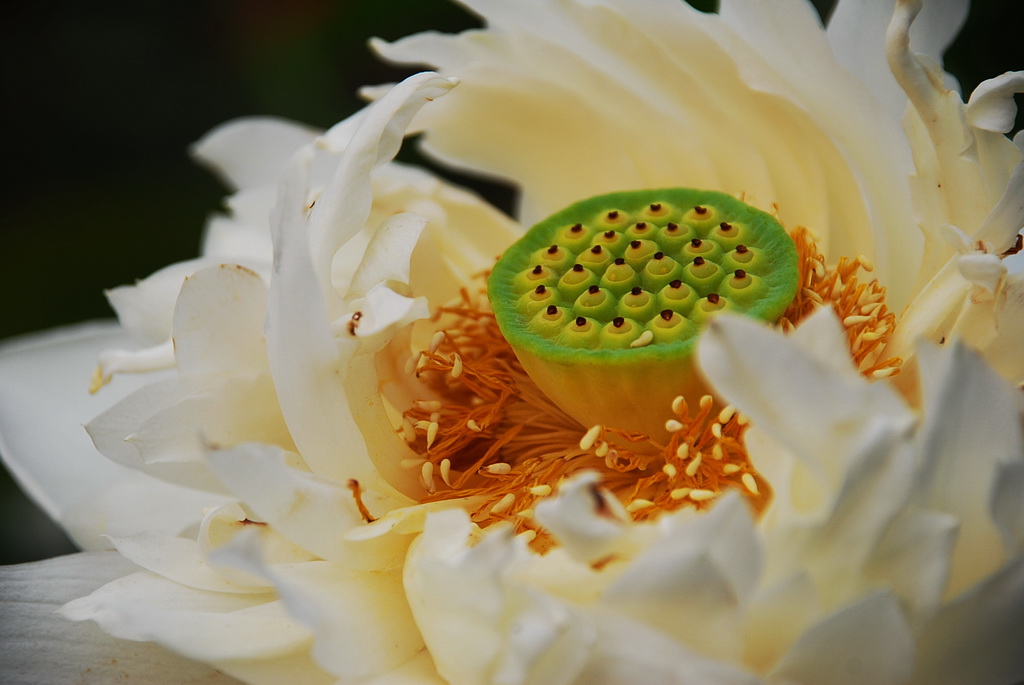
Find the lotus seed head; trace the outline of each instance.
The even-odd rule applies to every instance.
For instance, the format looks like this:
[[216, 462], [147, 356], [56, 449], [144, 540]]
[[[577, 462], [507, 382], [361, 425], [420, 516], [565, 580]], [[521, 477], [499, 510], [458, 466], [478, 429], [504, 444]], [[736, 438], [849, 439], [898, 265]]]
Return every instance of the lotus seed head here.
[[[797, 249], [777, 219], [728, 195], [712, 191], [675, 188], [614, 193], [580, 201], [538, 223], [500, 258], [489, 278], [488, 292], [498, 325], [532, 379], [556, 403], [587, 426], [599, 423], [656, 434], [664, 430], [665, 418], [654, 406], [670, 406], [673, 398], [691, 391], [697, 398], [705, 392], [691, 362], [697, 339], [707, 320], [722, 311], [732, 311], [774, 323], [797, 294]], [[650, 397], [652, 405], [623, 406], [622, 397]]]

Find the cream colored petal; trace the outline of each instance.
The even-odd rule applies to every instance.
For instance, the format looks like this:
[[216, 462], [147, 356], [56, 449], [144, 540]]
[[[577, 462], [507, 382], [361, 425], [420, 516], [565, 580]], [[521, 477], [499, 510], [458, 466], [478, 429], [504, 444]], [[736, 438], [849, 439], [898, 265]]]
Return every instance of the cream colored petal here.
[[270, 117], [244, 117], [227, 122], [215, 128], [193, 145], [191, 152], [194, 157], [217, 173], [225, 184], [234, 189], [241, 189], [276, 184], [286, 163], [295, 151], [314, 141], [319, 132], [305, 126], [282, 119]]
[[955, 516], [935, 512], [907, 510], [901, 513], [885, 532], [865, 569], [866, 576], [889, 588], [903, 601], [911, 617], [930, 615], [941, 603], [950, 574], [950, 560], [959, 530], [959, 523]]
[[362, 297], [355, 299], [350, 304], [354, 312], [335, 323], [333, 327], [338, 336], [354, 337], [360, 341], [359, 354], [372, 354], [384, 347], [400, 329], [416, 321], [430, 316], [430, 310], [426, 298], [414, 298], [401, 295], [382, 283], [373, 287]]
[[984, 130], [1002, 133], [1008, 133], [1014, 126], [1017, 110], [1013, 96], [1024, 91], [1024, 70], [1015, 72], [1007, 72], [997, 77], [984, 81], [973, 91], [967, 104], [966, 115], [968, 124]]
[[449, 685], [437, 673], [428, 651], [423, 650], [405, 664], [392, 672], [361, 682], [360, 685]]
[[264, 275], [270, 273], [273, 250], [269, 227], [270, 214], [276, 195], [274, 186], [269, 186], [242, 190], [225, 198], [226, 213], [212, 215], [204, 228], [201, 253], [206, 257], [224, 262], [244, 264]]
[[[827, 35], [838, 60], [871, 89], [872, 95], [882, 103], [893, 120], [897, 120], [902, 116], [908, 100], [889, 70], [885, 57], [885, 34], [896, 4], [894, 0], [863, 2], [859, 0], [838, 0], [829, 17]], [[930, 0], [911, 29], [911, 47], [913, 52], [925, 54], [938, 61], [960, 31], [967, 16], [969, 4], [966, 0]]]
[[190, 394], [160, 409], [140, 423], [130, 426], [128, 434], [114, 437], [135, 449], [143, 462], [137, 466], [143, 471], [172, 482], [216, 492], [224, 492], [220, 482], [210, 472], [205, 462], [206, 444], [214, 444], [223, 447], [254, 441], [269, 443], [290, 450], [294, 448], [276, 400], [272, 381], [267, 375], [254, 378], [233, 379], [210, 389]]
[[310, 250], [309, 228], [306, 223], [306, 196], [312, 151], [305, 150], [292, 159], [280, 193], [273, 223], [275, 243], [275, 271], [270, 290], [266, 328], [267, 350], [282, 412], [299, 452], [314, 472], [341, 482], [355, 479], [362, 485], [368, 505], [374, 510], [385, 511], [399, 505], [405, 499], [380, 478], [351, 414], [345, 388], [346, 371], [358, 349], [358, 341], [343, 338], [335, 340], [330, 329], [325, 290], [317, 279]]
[[1014, 558], [1024, 554], [1024, 497], [1019, 496], [1024, 490], [1024, 464], [1018, 462], [1000, 466], [996, 481], [992, 507], [993, 518], [1000, 532], [1008, 556]]
[[629, 568], [610, 584], [601, 605], [646, 623], [679, 640], [704, 655], [733, 662], [742, 655], [743, 643], [735, 637], [742, 632], [743, 613], [759, 575], [761, 562], [759, 543], [747, 505], [737, 495], [718, 502], [708, 514], [683, 525], [677, 524], [630, 563]]
[[384, 221], [375, 232], [350, 283], [336, 284], [341, 292], [345, 292], [348, 298], [354, 299], [364, 296], [374, 287], [382, 284], [392, 288], [403, 285], [408, 287], [409, 281], [410, 261], [417, 242], [427, 223], [427, 219], [412, 213], [407, 212], [395, 215]]
[[547, 529], [572, 556], [585, 563], [596, 562], [613, 554], [627, 537], [629, 517], [619, 500], [600, 486], [600, 476], [594, 472], [584, 472], [563, 482], [559, 487], [557, 497], [544, 499], [536, 507], [536, 517], [538, 522]]
[[[1024, 677], [1024, 651], [1020, 648], [1024, 625], [1024, 557], [1018, 557], [993, 576], [948, 605], [919, 632], [918, 669], [907, 685], [959, 685], [963, 683], [1017, 683]], [[956, 645], [956, 649], [950, 649], [948, 645]], [[966, 654], [977, 658], [965, 658]]]
[[174, 368], [176, 362], [173, 341], [168, 338], [165, 342], [149, 347], [137, 350], [117, 349], [106, 349], [99, 354], [97, 360], [97, 367], [90, 386], [90, 392], [97, 392], [111, 381], [114, 375], [126, 373], [146, 373]]
[[218, 563], [229, 564], [272, 582], [290, 614], [310, 629], [314, 634], [313, 656], [325, 669], [344, 679], [359, 679], [377, 676], [399, 667], [422, 649], [423, 645], [402, 591], [401, 568], [357, 570], [322, 561], [297, 564], [268, 566], [262, 560], [258, 536], [249, 531], [249, 535], [240, 535], [228, 546], [214, 555]]
[[807, 631], [787, 653], [771, 675], [779, 680], [820, 685], [859, 685], [870, 682], [874, 685], [898, 685], [905, 682], [913, 673], [915, 645], [914, 637], [895, 596], [886, 592], [877, 592], [826, 618]]
[[76, 621], [92, 620], [114, 637], [137, 641], [156, 642], [186, 656], [209, 663], [237, 659], [262, 659], [286, 655], [309, 645], [310, 633], [287, 615], [282, 605], [270, 594], [221, 593], [192, 589], [146, 572], [140, 572], [115, 580], [85, 597], [71, 601], [61, 609], [61, 615]]
[[112, 538], [111, 541], [119, 553], [133, 563], [160, 576], [195, 589], [217, 592], [240, 593], [266, 593], [273, 589], [267, 584], [242, 584], [226, 577], [208, 564], [200, 547], [195, 541], [177, 537], [147, 533], [131, 538]]
[[210, 263], [202, 258], [168, 265], [133, 285], [116, 287], [105, 293], [122, 326], [140, 343], [149, 346], [163, 343], [170, 338], [175, 303], [185, 278]]
[[173, 685], [196, 682], [224, 685], [238, 684], [235, 680], [210, 667], [178, 656], [154, 644], [120, 640], [106, 635], [96, 626], [68, 621], [55, 613], [62, 604], [91, 591], [115, 578], [132, 572], [136, 568], [115, 553], [78, 553], [41, 562], [0, 568], [0, 642], [3, 646], [3, 657], [0, 661], [0, 680], [9, 685], [45, 685], [53, 683], [80, 683], [84, 685], [101, 685], [122, 681], [146, 685]]
[[692, 651], [664, 634], [627, 617], [603, 612], [594, 612], [585, 617], [597, 630], [596, 640], [590, 652], [590, 657], [574, 685], [630, 685], [634, 683], [657, 683], [667, 685], [677, 683], [713, 683], [717, 685], [763, 685], [764, 680], [736, 665], [707, 658]]
[[1000, 465], [1024, 462], [1024, 436], [1012, 393], [1017, 392], [973, 354], [958, 343], [946, 348], [924, 346], [919, 350], [925, 417], [919, 436], [921, 461], [916, 486], [920, 505], [937, 511], [951, 513], [959, 519], [960, 525], [947, 596], [953, 596], [997, 570], [1005, 561], [1002, 543], [990, 513], [996, 474]]
[[331, 262], [338, 249], [363, 228], [372, 206], [370, 176], [373, 169], [391, 160], [397, 153], [412, 117], [426, 103], [445, 94], [457, 82], [429, 73], [421, 73], [406, 79], [363, 113], [360, 122], [342, 155], [333, 177], [310, 213], [308, 230], [313, 262], [321, 283], [329, 283]]
[[466, 513], [459, 510], [437, 512], [428, 518], [424, 533], [415, 542], [405, 563], [404, 585], [414, 617], [442, 678], [453, 683], [484, 683], [504, 644], [498, 623], [505, 610], [505, 597], [499, 582], [502, 571], [516, 556], [517, 552], [504, 533], [491, 533], [472, 548], [467, 544], [473, 528]]
[[[735, 316], [719, 316], [711, 322], [701, 339], [698, 356], [702, 370], [715, 388], [759, 425], [804, 459], [826, 494], [837, 492], [854, 457], [871, 444], [875, 449], [905, 433], [913, 421], [913, 417], [892, 390], [883, 385], [869, 383], [834, 368], [834, 362], [823, 362], [819, 350], [809, 355], [802, 345], [747, 318]], [[844, 346], [834, 351], [836, 357], [849, 355]], [[758, 383], [750, 383], [749, 378], [758, 378]]]
[[196, 540], [202, 554], [226, 578], [242, 585], [262, 586], [266, 584], [265, 579], [242, 570], [217, 564], [215, 554], [229, 545], [246, 531], [257, 530], [260, 534], [260, 549], [263, 561], [268, 564], [285, 564], [302, 563], [317, 560], [316, 556], [288, 540], [276, 530], [238, 502], [230, 503], [205, 509]]
[[1008, 276], [994, 299], [976, 304], [970, 303], [959, 324], [965, 343], [980, 352], [990, 366], [1012, 383], [1019, 384], [1024, 382], [1024, 356], [1020, 352], [1024, 345], [1024, 271]]
[[267, 288], [261, 277], [253, 271], [239, 265], [219, 264], [193, 273], [183, 283], [175, 308], [173, 324], [173, 337], [180, 376], [186, 386], [202, 385], [210, 380], [259, 374], [268, 369], [263, 331], [267, 302]]
[[[93, 323], [6, 341], [0, 354], [0, 455], [20, 485], [52, 518], [62, 523], [81, 547], [98, 550], [109, 546], [99, 535], [115, 528], [121, 530], [150, 526], [154, 529], [175, 534], [195, 519], [200, 506], [196, 495], [118, 466], [96, 451], [82, 425], [140, 386], [140, 377], [123, 377], [95, 396], [88, 393], [88, 378], [100, 350], [131, 344], [124, 332], [113, 323]], [[107, 496], [124, 488], [137, 488], [140, 500], [150, 499], [150, 506], [130, 511]]]
[[1012, 247], [1018, 234], [1024, 229], [1024, 163], [1019, 163], [1007, 183], [1002, 196], [985, 218], [974, 237], [979, 241], [985, 241], [996, 254], [1001, 254]]
[[209, 454], [211, 467], [221, 480], [261, 518], [290, 540], [320, 557], [359, 569], [387, 568], [399, 565], [408, 540], [396, 535], [355, 542], [344, 539], [345, 531], [364, 524], [352, 489], [343, 484], [293, 468], [280, 449], [269, 445], [246, 444], [230, 449], [213, 448]]
[[[902, 302], [912, 284], [904, 275], [918, 245], [903, 179], [913, 167], [898, 124], [877, 110], [866, 90], [836, 64], [810, 10], [789, 2], [767, 25], [754, 5], [740, 7], [726, 19], [696, 12], [682, 3], [518, 3], [509, 7], [485, 2], [477, 8], [491, 28], [452, 37], [424, 33], [390, 45], [374, 44], [390, 60], [433, 64], [463, 80], [453, 94], [421, 115], [426, 149], [446, 162], [514, 181], [523, 191], [521, 218], [527, 225], [577, 200], [599, 193], [631, 188], [680, 186], [709, 187], [740, 195], [771, 212], [774, 202], [786, 224], [812, 226], [822, 234], [829, 254], [872, 254], [893, 297]], [[831, 97], [818, 97], [824, 87]]]
[[797, 640], [821, 615], [822, 610], [813, 582], [805, 572], [800, 572], [778, 583], [760, 589], [748, 608], [742, 637], [744, 645], [744, 663], [759, 673], [768, 672]]

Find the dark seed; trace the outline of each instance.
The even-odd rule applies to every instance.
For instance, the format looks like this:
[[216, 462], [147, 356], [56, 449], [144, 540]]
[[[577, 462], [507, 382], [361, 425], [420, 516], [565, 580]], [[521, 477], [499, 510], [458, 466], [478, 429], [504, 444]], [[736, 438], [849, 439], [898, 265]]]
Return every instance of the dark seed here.
[[596, 294], [598, 293], [600, 289], [598, 285], [590, 285], [588, 289], [588, 293], [591, 294]]
[[707, 300], [713, 304], [718, 304], [720, 300], [720, 296], [716, 293], [709, 293], [707, 296]]
[[631, 289], [631, 294], [634, 296], [639, 296], [643, 291], [641, 287], [637, 286]]
[[586, 318], [581, 316], [580, 316], [575, 319], [575, 323], [577, 327], [582, 327], [586, 325]]
[[556, 315], [558, 311], [556, 306], [554, 305], [549, 305], [546, 310], [546, 314], [549, 316], [554, 316]]
[[573, 265], [572, 270], [575, 272], [579, 273], [583, 271], [584, 269], [583, 265], [578, 263]]
[[660, 312], [660, 315], [663, 320], [668, 321], [672, 319], [674, 312], [670, 309], [665, 309]]
[[626, 320], [622, 317], [617, 317], [613, 319], [613, 324], [616, 328], [620, 328], [624, 325], [625, 321]]

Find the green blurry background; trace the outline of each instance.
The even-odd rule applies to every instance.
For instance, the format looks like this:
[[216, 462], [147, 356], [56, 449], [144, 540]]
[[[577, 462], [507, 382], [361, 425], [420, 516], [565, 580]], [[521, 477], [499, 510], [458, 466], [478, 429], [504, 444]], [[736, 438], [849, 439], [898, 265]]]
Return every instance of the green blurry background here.
[[[101, 291], [143, 277], [167, 264], [194, 256], [205, 217], [218, 208], [222, 190], [210, 176], [189, 161], [185, 148], [217, 123], [242, 115], [274, 114], [325, 128], [361, 106], [354, 93], [359, 86], [397, 80], [409, 72], [381, 65], [366, 49], [367, 36], [395, 38], [428, 28], [452, 32], [478, 25], [473, 17], [444, 0], [301, 0], [284, 3], [271, 0], [145, 0], [89, 3], [45, 0], [34, 3], [15, 3], [0, 11], [0, 59], [3, 65], [2, 157], [5, 168], [0, 218], [0, 338], [79, 321], [111, 316]], [[1024, 26], [1023, 3], [1012, 0], [976, 2], [967, 29], [948, 56], [947, 65], [969, 92], [979, 81], [1010, 68], [1024, 68], [1020, 41], [992, 39], [999, 26]], [[0, 563], [14, 563], [74, 551], [64, 535], [22, 496], [5, 472], [0, 471]], [[459, 178], [507, 209], [511, 200], [510, 191]], [[404, 158], [415, 161], [415, 153], [407, 150]]]

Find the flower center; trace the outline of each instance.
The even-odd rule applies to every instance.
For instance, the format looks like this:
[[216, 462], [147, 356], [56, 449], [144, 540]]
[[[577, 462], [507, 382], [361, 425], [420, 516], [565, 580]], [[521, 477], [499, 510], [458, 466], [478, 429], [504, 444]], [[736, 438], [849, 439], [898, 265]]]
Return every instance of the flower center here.
[[740, 312], [771, 322], [778, 320], [797, 294], [799, 269], [796, 247], [781, 225], [771, 216], [723, 193], [678, 188], [614, 193], [583, 200], [538, 223], [500, 258], [489, 279], [488, 292], [498, 326], [529, 376], [557, 406], [584, 425], [607, 425], [667, 438], [665, 425], [674, 396], [700, 397], [706, 392], [691, 362], [699, 332], [709, 318], [722, 311]]
[[[403, 461], [401, 466], [417, 473], [422, 487], [421, 502], [455, 500], [470, 509], [473, 521], [482, 527], [501, 522], [510, 524], [540, 552], [551, 547], [552, 539], [532, 518], [534, 503], [556, 492], [563, 479], [585, 470], [601, 472], [602, 485], [617, 496], [635, 521], [684, 507], [701, 509], [710, 506], [724, 490], [736, 490], [759, 512], [771, 501], [772, 489], [748, 458], [745, 440], [747, 420], [732, 408], [718, 406], [709, 394], [675, 395], [664, 406], [668, 419], [657, 426], [658, 435], [624, 429], [616, 420], [594, 423], [578, 421], [554, 404], [520, 362], [482, 289], [466, 289], [453, 301], [435, 311], [431, 324], [436, 329], [427, 349], [416, 351], [406, 361], [406, 372], [415, 385], [415, 401], [404, 410], [401, 432], [416, 456]], [[791, 233], [798, 260], [798, 291], [775, 325], [787, 331], [822, 305], [832, 307], [843, 321], [852, 358], [864, 376], [879, 379], [900, 372], [901, 359], [881, 356], [895, 325], [895, 316], [885, 306], [885, 290], [875, 281], [862, 281], [859, 276], [873, 268], [865, 257], [841, 258], [835, 266], [828, 266], [808, 230], [798, 227]], [[617, 389], [613, 391], [624, 404], [646, 402], [644, 390]], [[608, 228], [600, 233], [610, 241], [619, 233]]]

